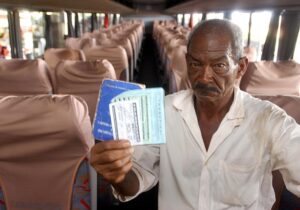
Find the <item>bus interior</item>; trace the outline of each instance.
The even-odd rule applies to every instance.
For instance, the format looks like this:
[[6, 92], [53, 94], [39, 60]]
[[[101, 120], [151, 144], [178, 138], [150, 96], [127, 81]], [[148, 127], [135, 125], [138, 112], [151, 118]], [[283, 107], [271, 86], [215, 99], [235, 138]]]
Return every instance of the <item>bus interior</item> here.
[[[159, 184], [153, 189], [126, 203], [119, 202], [113, 197], [111, 186], [89, 166], [88, 159], [89, 142], [83, 143], [84, 151], [81, 144], [70, 148], [78, 151], [77, 162], [65, 161], [71, 172], [66, 174], [65, 182], [61, 181], [60, 187], [68, 183], [68, 188], [73, 197], [66, 197], [68, 204], [62, 208], [49, 203], [42, 204], [34, 200], [27, 202], [19, 200], [30, 188], [60, 194], [50, 188], [58, 190], [63, 188], [54, 187], [61, 178], [50, 175], [48, 167], [36, 168], [32, 166], [39, 158], [42, 166], [44, 158], [49, 167], [55, 167], [47, 158], [57, 159], [52, 156], [38, 157], [30, 148], [39, 148], [39, 144], [28, 139], [29, 135], [35, 135], [37, 139], [44, 138], [50, 133], [61, 139], [66, 135], [68, 139], [56, 144], [45, 141], [48, 146], [44, 151], [52, 152], [58, 146], [69, 145], [70, 138], [83, 139], [91, 138], [83, 130], [91, 127], [98, 97], [99, 88], [103, 79], [116, 79], [144, 84], [148, 87], [163, 87], [167, 95], [191, 87], [188, 80], [185, 56], [189, 34], [195, 25], [203, 20], [216, 19], [229, 19], [240, 27], [243, 33], [244, 55], [248, 57], [249, 63], [248, 69], [238, 85], [241, 89], [254, 95], [277, 104], [300, 123], [300, 0], [295, 0], [187, 0], [60, 0], [0, 0], [0, 138], [7, 138], [1, 150], [7, 150], [0, 155], [0, 210], [11, 209], [75, 209], [128, 210], [136, 209], [157, 210], [157, 196]], [[276, 198], [272, 210], [300, 210], [300, 199], [287, 190], [278, 171], [273, 171], [273, 182]], [[5, 179], [1, 170], [13, 174], [11, 170], [19, 171], [18, 167], [1, 166], [5, 162], [11, 162], [8, 157], [24, 159], [20, 162], [32, 161], [29, 171], [25, 172], [24, 179], [20, 180], [11, 174], [12, 179]], [[15, 139], [21, 138], [29, 141], [24, 151], [18, 146], [8, 147], [10, 138]], [[80, 113], [72, 120], [85, 122], [76, 127], [66, 120], [73, 117], [71, 112], [63, 112], [67, 107], [72, 107]], [[39, 186], [25, 181], [35, 179], [38, 184], [41, 176], [48, 177], [49, 183]], [[20, 184], [21, 190], [9, 185], [12, 191], [7, 190], [2, 183], [15, 181], [15, 185]], [[10, 115], [23, 117], [13, 126], [10, 120]], [[48, 106], [49, 100], [45, 95], [53, 95], [51, 108]], [[22, 155], [16, 157], [11, 154], [18, 150]], [[55, 156], [64, 156], [56, 149]], [[10, 200], [6, 197], [9, 193], [14, 195]], [[10, 96], [10, 100], [2, 101], [1, 99]], [[67, 134], [59, 135], [64, 128]], [[79, 172], [75, 179], [74, 170]], [[4, 131], [12, 134], [1, 135]], [[37, 120], [36, 115], [44, 116]], [[37, 174], [31, 177], [35, 169]], [[36, 126], [39, 132], [34, 131]], [[31, 153], [35, 154], [30, 158]]]

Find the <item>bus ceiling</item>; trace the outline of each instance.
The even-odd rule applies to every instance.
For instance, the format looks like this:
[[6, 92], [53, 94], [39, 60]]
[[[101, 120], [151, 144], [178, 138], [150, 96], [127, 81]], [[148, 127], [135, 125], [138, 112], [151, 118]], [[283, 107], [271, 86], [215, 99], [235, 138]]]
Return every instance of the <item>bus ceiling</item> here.
[[193, 0], [191, 1], [187, 1], [167, 9], [166, 12], [171, 14], [186, 13], [199, 12], [214, 11], [218, 11], [241, 10], [250, 10], [271, 9], [287, 9], [300, 10], [300, 0], [283, 0], [285, 1], [277, 0], [228, 0], [224, 1], [216, 0]]
[[37, 10], [69, 10], [81, 12], [96, 12], [111, 13], [126, 14], [130, 14], [134, 13], [134, 10], [126, 6], [116, 2], [109, 0], [86, 0], [82, 1], [76, 0], [1, 0], [0, 5], [1, 7], [5, 7], [11, 9], [19, 8], [23, 8]]
[[[0, 6], [10, 9], [15, 9], [26, 8], [26, 9], [55, 11], [60, 10], [70, 10], [76, 12], [92, 12], [115, 13], [124, 15], [129, 14], [145, 14], [155, 12], [162, 14], [171, 14], [188, 13], [199, 12], [220, 11], [243, 10], [279, 9], [285, 9], [300, 10], [300, 0], [225, 0], [189, 0], [191, 1], [183, 0], [106, 0], [86, 0], [82, 1], [76, 0], [33, 0], [1, 0]], [[173, 5], [175, 6], [168, 7], [168, 6]]]

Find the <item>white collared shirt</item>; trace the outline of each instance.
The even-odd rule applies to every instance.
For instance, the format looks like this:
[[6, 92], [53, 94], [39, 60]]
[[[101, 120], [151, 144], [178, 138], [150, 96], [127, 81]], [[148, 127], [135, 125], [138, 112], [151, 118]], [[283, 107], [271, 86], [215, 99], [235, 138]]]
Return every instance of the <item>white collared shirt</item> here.
[[[159, 181], [159, 210], [219, 210], [223, 209], [238, 210], [270, 210], [275, 200], [272, 184], [272, 170], [280, 169], [288, 189], [300, 197], [300, 163], [298, 159], [300, 154], [300, 126], [280, 108], [268, 102], [257, 99], [242, 91], [235, 89], [234, 101], [211, 140], [208, 150], [206, 150], [199, 127], [193, 103], [193, 94], [191, 90], [182, 91], [166, 97], [165, 107], [166, 117], [166, 126], [167, 144], [158, 146], [140, 146], [135, 148], [133, 169], [140, 181], [140, 186], [138, 194], [151, 188]], [[117, 196], [122, 200], [129, 200], [135, 197], [125, 197]]]

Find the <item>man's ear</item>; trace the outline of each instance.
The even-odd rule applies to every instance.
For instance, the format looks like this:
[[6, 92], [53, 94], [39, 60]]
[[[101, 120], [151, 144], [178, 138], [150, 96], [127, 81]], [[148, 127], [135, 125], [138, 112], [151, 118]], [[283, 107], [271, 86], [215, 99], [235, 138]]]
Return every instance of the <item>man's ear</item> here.
[[244, 57], [240, 58], [238, 62], [239, 68], [238, 66], [237, 79], [240, 79], [245, 73], [247, 69], [248, 63], [248, 59], [245, 55]]

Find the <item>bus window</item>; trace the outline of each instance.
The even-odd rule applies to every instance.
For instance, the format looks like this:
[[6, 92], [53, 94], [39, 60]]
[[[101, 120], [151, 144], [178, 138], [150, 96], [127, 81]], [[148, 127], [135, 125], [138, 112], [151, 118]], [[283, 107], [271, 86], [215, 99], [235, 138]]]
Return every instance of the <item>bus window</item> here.
[[279, 30], [281, 27], [281, 16], [280, 14], [278, 28], [276, 38], [275, 49], [274, 56], [273, 60], [276, 61], [277, 59], [279, 44], [280, 34], [280, 30]]
[[243, 40], [244, 46], [247, 46], [247, 42], [249, 29], [249, 26], [250, 12], [247, 12], [233, 11], [231, 15], [231, 20], [235, 23], [241, 28], [243, 35]]
[[177, 17], [177, 23], [180, 24], [182, 23], [183, 15], [184, 14], [178, 14]]
[[202, 17], [202, 13], [194, 13], [193, 16], [193, 24], [195, 25], [199, 22], [201, 21]]
[[86, 32], [91, 32], [91, 18], [92, 14], [90, 13], [83, 13], [83, 30], [84, 34]]
[[224, 12], [210, 12], [208, 13], [207, 14], [206, 18], [207, 20], [212, 19], [223, 19], [224, 14], [222, 13]]
[[9, 36], [8, 19], [7, 15], [7, 11], [5, 10], [0, 10], [0, 50], [0, 59], [2, 58], [6, 58], [10, 59], [11, 57], [11, 50]]
[[117, 16], [117, 24], [121, 23], [120, 22], [120, 14], [116, 14]]
[[78, 13], [78, 17], [79, 27], [79, 34], [82, 35], [83, 33], [83, 13]]
[[298, 36], [295, 48], [293, 59], [299, 63], [300, 63], [300, 31], [299, 29]]
[[188, 26], [191, 14], [184, 14], [184, 22], [183, 26], [187, 26], [186, 27]]
[[20, 14], [20, 25], [21, 29], [22, 45], [23, 54], [25, 59], [33, 59], [37, 57], [42, 55], [44, 52], [46, 44], [45, 34], [44, 33], [45, 23], [44, 19], [43, 12], [38, 12], [20, 11], [19, 16]]
[[250, 47], [255, 48], [256, 52], [256, 60], [260, 60], [262, 52], [263, 46], [265, 42], [269, 27], [272, 12], [268, 11], [262, 11], [258, 12], [253, 12], [252, 15], [252, 19], [250, 37]]

